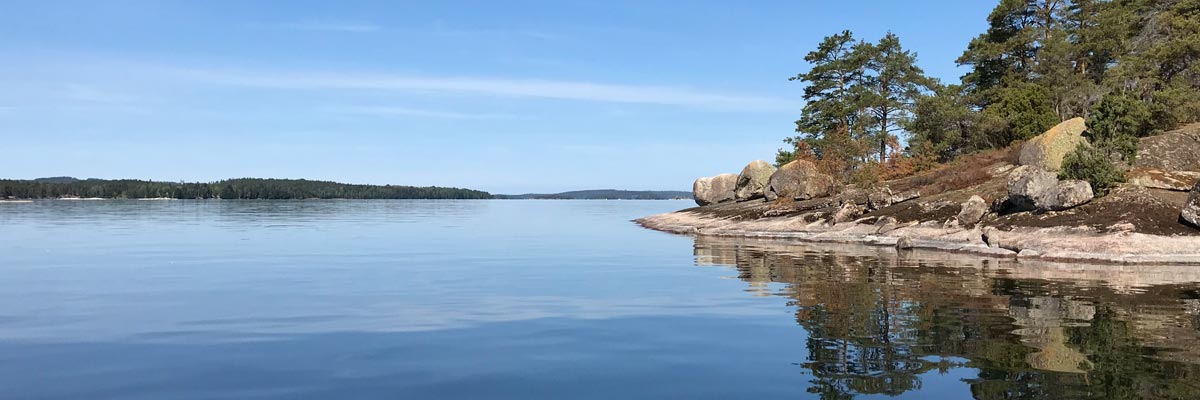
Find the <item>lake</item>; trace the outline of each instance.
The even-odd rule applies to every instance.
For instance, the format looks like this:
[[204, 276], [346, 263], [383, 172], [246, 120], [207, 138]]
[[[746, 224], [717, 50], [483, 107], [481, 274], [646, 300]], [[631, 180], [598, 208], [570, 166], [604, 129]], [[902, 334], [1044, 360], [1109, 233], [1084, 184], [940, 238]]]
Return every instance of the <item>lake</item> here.
[[1200, 399], [1200, 268], [1034, 264], [846, 245], [799, 245], [789, 242], [678, 236], [642, 229], [628, 220], [691, 206], [686, 201], [44, 201], [0, 204], [0, 397], [18, 399], [228, 399], [422, 398], [453, 399], [810, 398], [1015, 399], [1019, 398]]

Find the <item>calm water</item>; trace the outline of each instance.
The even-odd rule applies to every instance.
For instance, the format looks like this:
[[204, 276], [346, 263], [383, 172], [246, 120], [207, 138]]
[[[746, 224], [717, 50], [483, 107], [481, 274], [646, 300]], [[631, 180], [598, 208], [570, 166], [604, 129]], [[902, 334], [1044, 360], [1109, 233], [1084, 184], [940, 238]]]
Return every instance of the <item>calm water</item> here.
[[904, 253], [855, 246], [813, 247], [776, 242], [675, 236], [637, 228], [628, 219], [688, 206], [688, 202], [581, 201], [51, 201], [0, 205], [0, 397], [17, 399], [406, 398], [829, 398], [1097, 398], [1200, 399], [1200, 268], [1009, 264], [933, 253]]

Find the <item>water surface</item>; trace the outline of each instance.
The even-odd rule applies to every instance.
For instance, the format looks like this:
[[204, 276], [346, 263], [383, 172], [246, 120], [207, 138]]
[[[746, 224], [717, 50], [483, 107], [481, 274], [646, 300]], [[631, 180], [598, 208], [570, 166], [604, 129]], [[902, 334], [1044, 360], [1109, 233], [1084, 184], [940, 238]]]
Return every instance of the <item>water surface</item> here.
[[801, 246], [785, 242], [685, 237], [644, 230], [627, 220], [688, 206], [679, 201], [40, 201], [0, 207], [0, 397], [54, 399], [97, 398], [194, 399], [225, 398], [757, 398], [1159, 398], [1200, 399], [1200, 269], [1011, 263], [934, 253], [905, 253], [855, 246]]

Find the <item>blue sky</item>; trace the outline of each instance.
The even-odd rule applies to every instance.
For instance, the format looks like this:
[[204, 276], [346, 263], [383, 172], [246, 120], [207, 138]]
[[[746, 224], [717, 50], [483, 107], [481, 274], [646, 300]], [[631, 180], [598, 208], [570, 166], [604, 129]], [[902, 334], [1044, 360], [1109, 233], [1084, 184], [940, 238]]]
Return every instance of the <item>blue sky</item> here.
[[802, 85], [786, 79], [805, 69], [803, 56], [825, 36], [847, 28], [870, 41], [894, 30], [930, 75], [955, 82], [963, 72], [952, 63], [971, 38], [983, 30], [993, 2], [967, 1], [911, 2], [848, 0], [834, 2], [772, 1], [413, 1], [346, 2], [324, 1], [7, 1], [0, 20], [0, 143], [5, 178], [56, 176], [204, 181], [235, 177], [311, 178], [360, 183], [459, 186], [504, 193], [602, 188], [688, 190], [694, 177], [737, 171], [752, 159], [769, 159], [791, 131], [802, 104]]

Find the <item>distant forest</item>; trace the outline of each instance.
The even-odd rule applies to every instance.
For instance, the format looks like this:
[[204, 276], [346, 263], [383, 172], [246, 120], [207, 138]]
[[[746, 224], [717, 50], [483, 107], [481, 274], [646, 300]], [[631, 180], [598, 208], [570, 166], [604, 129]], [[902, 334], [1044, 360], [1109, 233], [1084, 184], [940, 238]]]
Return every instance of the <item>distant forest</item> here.
[[491, 199], [492, 195], [486, 192], [459, 188], [348, 184], [325, 181], [282, 179], [257, 179], [253, 178], [233, 179], [207, 183], [164, 182], [137, 180], [113, 180], [91, 179], [81, 180], [68, 177], [57, 177], [31, 180], [0, 180], [0, 198], [15, 199], [46, 199], [70, 197], [127, 199], [144, 198], [201, 199]]
[[655, 200], [692, 199], [692, 193], [683, 191], [631, 191], [623, 190], [603, 189], [601, 190], [589, 190], [573, 191], [549, 194], [494, 195], [498, 199], [558, 199], [581, 200]]

